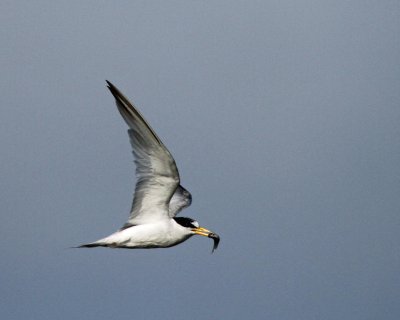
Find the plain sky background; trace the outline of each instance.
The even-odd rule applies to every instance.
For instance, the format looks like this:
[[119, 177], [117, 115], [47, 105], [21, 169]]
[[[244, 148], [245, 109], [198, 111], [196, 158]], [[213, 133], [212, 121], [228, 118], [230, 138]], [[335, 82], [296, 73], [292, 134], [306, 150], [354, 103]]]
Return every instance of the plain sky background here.
[[[0, 148], [0, 199], [1, 207], [0, 240], [0, 310], [2, 319], [355, 319], [400, 319], [400, 1], [292, 1], [0, 1]], [[127, 219], [134, 185], [134, 169], [126, 129], [104, 80], [113, 81], [138, 107], [176, 158], [183, 184], [193, 194], [193, 204], [180, 215], [192, 217], [221, 236], [220, 248], [211, 256], [212, 240], [196, 236], [175, 248], [146, 250], [72, 249], [68, 247], [98, 239], [118, 229]]]

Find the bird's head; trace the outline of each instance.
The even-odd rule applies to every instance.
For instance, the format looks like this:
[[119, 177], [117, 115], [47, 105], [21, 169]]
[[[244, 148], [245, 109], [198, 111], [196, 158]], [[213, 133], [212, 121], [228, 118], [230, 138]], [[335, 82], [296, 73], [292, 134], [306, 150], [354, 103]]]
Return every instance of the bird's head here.
[[214, 244], [212, 252], [216, 249], [217, 249], [220, 239], [220, 238], [217, 234], [206, 229], [202, 227], [200, 227], [199, 223], [195, 220], [190, 218], [184, 217], [174, 217], [175, 222], [184, 227], [189, 229], [192, 234], [195, 234], [207, 237], [212, 238], [214, 242]]

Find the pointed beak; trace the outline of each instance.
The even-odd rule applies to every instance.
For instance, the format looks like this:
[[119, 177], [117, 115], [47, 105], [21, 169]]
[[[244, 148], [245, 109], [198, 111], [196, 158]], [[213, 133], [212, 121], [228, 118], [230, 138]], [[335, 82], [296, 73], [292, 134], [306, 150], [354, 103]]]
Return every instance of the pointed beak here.
[[216, 234], [204, 228], [200, 227], [198, 228], [191, 229], [195, 234], [207, 237], [212, 238], [214, 242], [214, 245], [212, 251], [213, 252], [216, 250], [220, 241], [220, 237]]

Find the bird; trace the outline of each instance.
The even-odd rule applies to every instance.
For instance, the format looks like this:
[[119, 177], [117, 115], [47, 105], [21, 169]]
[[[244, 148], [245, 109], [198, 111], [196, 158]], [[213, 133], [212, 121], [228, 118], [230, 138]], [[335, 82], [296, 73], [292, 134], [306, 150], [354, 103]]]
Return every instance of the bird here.
[[203, 227], [194, 219], [186, 217], [175, 217], [179, 212], [191, 205], [192, 196], [180, 183], [180, 176], [174, 158], [157, 135], [134, 105], [110, 81], [106, 80], [108, 88], [115, 99], [117, 109], [128, 126], [128, 134], [136, 167], [136, 182], [130, 214], [126, 223], [118, 230], [110, 235], [93, 242], [80, 245], [76, 248], [88, 248], [101, 247], [130, 249], [165, 248], [172, 247], [181, 243], [195, 235], [205, 236], [214, 240], [212, 252], [217, 249], [220, 239], [219, 235]]

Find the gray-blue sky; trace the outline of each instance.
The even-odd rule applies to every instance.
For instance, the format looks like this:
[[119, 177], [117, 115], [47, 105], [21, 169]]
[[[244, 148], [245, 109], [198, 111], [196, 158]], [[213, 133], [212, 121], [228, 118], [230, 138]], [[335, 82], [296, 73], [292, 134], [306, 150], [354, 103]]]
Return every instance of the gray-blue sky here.
[[[400, 315], [399, 297], [400, 155], [399, 150], [400, 96], [399, 43], [400, 10], [398, 1], [181, 1], [59, 2], [3, 1], [0, 7], [1, 76], [0, 115], [1, 174], [0, 197], [2, 208], [0, 263], [0, 308], [4, 319], [173, 319], [398, 319]], [[222, 235], [220, 249], [212, 256], [210, 239], [194, 238], [179, 246], [164, 250], [73, 250], [68, 247], [99, 238], [120, 227], [129, 214], [134, 172], [126, 130], [103, 80], [110, 80], [134, 101], [174, 155], [180, 170], [183, 185], [193, 193], [193, 205], [183, 213]]]

